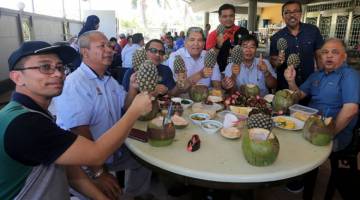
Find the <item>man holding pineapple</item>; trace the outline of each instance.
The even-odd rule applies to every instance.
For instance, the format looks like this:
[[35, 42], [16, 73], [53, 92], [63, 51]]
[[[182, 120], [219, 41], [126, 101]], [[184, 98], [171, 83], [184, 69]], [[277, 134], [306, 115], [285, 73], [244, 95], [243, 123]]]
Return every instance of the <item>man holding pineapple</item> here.
[[182, 59], [185, 66], [183, 71], [186, 71], [184, 79], [185, 84], [183, 92], [187, 91], [190, 87], [190, 86], [198, 84], [205, 85], [209, 87], [220, 88], [221, 75], [216, 60], [217, 52], [213, 53], [212, 54], [213, 50], [208, 53], [203, 49], [205, 43], [203, 30], [199, 27], [192, 27], [187, 30], [185, 42], [185, 47], [182, 48], [171, 54], [169, 60], [169, 67], [173, 72], [175, 76], [174, 78], [179, 81], [176, 75], [179, 68], [176, 64], [175, 59], [177, 58]]
[[[127, 109], [137, 93], [130, 89], [128, 93], [110, 76], [106, 74], [107, 67], [112, 63], [113, 51], [109, 45], [109, 41], [103, 33], [98, 31], [91, 31], [83, 34], [79, 40], [83, 61], [80, 67], [66, 78], [63, 94], [55, 99], [55, 106], [58, 125], [79, 135], [81, 135], [91, 140], [96, 140], [118, 120], [122, 117], [122, 110]], [[120, 194], [119, 186], [116, 178], [106, 170], [116, 171], [125, 170], [125, 180], [124, 199], [144, 194], [149, 189], [151, 176], [151, 171], [147, 169], [134, 160], [124, 145], [111, 156], [107, 160], [105, 165], [95, 166], [86, 166], [89, 170], [94, 172], [94, 181], [101, 190], [113, 199], [117, 199]], [[131, 87], [136, 84], [130, 84]]]

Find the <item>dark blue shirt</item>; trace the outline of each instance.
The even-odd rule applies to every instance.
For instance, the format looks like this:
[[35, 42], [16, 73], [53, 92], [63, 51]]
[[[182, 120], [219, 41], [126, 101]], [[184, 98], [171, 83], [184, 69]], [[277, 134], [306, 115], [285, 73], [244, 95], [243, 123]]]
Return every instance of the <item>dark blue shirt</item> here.
[[[334, 120], [338, 114], [343, 106], [343, 104], [350, 103], [354, 103], [356, 104], [360, 103], [360, 77], [359, 72], [355, 70], [346, 64], [343, 64], [341, 67], [329, 73], [326, 73], [322, 70], [321, 70], [310, 75], [308, 79], [300, 86], [300, 89], [307, 94], [311, 96], [311, 100], [309, 104], [310, 107], [318, 109], [321, 113], [327, 117], [333, 117]], [[344, 148], [351, 142], [352, 136], [352, 131], [355, 126], [357, 121], [357, 117], [356, 116], [342, 132], [336, 136], [334, 142], [334, 150], [340, 150]]]
[[[270, 52], [270, 56], [277, 56], [279, 53], [277, 47], [277, 42], [279, 38], [284, 38], [287, 42], [288, 47], [285, 52], [286, 57], [286, 61], [289, 55], [294, 53], [299, 55], [301, 61], [300, 65], [296, 69], [297, 73], [296, 82], [299, 86], [314, 72], [315, 56], [316, 50], [320, 49], [324, 42], [319, 30], [316, 26], [309, 24], [304, 23], [300, 23], [300, 31], [297, 36], [292, 35], [286, 26], [271, 37]], [[285, 60], [284, 64], [277, 68], [277, 75], [278, 89], [283, 89], [288, 88], [288, 84], [284, 77], [284, 70], [288, 67]]]
[[[173, 89], [176, 85], [175, 80], [174, 82], [173, 75], [171, 69], [167, 66], [161, 64], [157, 66], [158, 71], [158, 75], [161, 77], [161, 81], [158, 83], [165, 85], [168, 89], [169, 90]], [[130, 90], [129, 89], [130, 79], [131, 76], [134, 72], [133, 68], [132, 68], [128, 70], [127, 71], [124, 76], [124, 78], [122, 82], [122, 84], [126, 91]]]

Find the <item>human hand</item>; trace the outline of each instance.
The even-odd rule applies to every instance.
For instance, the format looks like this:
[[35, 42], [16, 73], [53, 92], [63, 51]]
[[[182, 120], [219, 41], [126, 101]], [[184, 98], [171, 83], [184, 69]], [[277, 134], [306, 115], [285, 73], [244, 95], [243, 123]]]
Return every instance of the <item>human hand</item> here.
[[284, 72], [284, 76], [287, 81], [287, 82], [291, 82], [295, 80], [296, 75], [296, 71], [295, 71], [294, 67], [288, 67]]
[[204, 67], [202, 71], [202, 77], [204, 78], [208, 78], [212, 75], [213, 69], [209, 67]]
[[278, 62], [280, 66], [281, 65], [285, 62], [285, 52], [286, 51], [282, 50], [278, 52], [280, 53], [279, 54], [277, 60], [277, 64]]
[[240, 69], [240, 65], [236, 64], [233, 64], [231, 70], [232, 68], [232, 74], [233, 74], [237, 76], [240, 72], [241, 68]]
[[138, 94], [137, 94], [132, 102], [132, 103], [129, 109], [130, 111], [130, 109], [137, 114], [142, 115], [144, 115], [148, 113], [152, 110], [152, 96], [146, 93], [147, 92], [143, 92]]
[[156, 88], [155, 89], [156, 94], [158, 94], [163, 95], [167, 93], [168, 89], [165, 85], [161, 84], [157, 84]]
[[225, 77], [222, 81], [222, 87], [227, 90], [233, 87], [234, 87], [235, 83], [235, 82], [232, 78], [228, 77]]
[[218, 48], [221, 48], [224, 42], [224, 35], [223, 34], [219, 34], [218, 36], [217, 34], [216, 40], [216, 44]]
[[137, 72], [135, 72], [131, 75], [130, 80], [130, 87], [132, 87], [136, 89], [138, 89], [138, 84], [137, 83], [136, 76]]
[[266, 63], [264, 61], [262, 54], [260, 54], [259, 61], [258, 66], [257, 64], [258, 69], [264, 73], [266, 73], [268, 70]]
[[116, 200], [119, 198], [122, 193], [122, 190], [118, 183], [117, 179], [111, 174], [107, 172], [104, 172], [98, 177], [94, 180], [95, 185], [106, 195], [109, 199]]

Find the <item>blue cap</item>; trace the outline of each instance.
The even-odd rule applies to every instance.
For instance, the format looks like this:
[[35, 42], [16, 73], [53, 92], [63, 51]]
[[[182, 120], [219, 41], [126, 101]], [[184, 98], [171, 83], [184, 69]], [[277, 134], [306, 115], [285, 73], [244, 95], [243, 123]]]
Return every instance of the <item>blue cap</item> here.
[[57, 54], [64, 64], [68, 64], [72, 62], [77, 55], [77, 54], [76, 50], [69, 46], [65, 45], [50, 45], [49, 43], [41, 41], [27, 41], [29, 42], [24, 42], [20, 47], [20, 48], [14, 51], [10, 56], [8, 60], [9, 68], [10, 71], [14, 70], [14, 68], [18, 61], [27, 56], [34, 55], [39, 55], [44, 54], [53, 53]]

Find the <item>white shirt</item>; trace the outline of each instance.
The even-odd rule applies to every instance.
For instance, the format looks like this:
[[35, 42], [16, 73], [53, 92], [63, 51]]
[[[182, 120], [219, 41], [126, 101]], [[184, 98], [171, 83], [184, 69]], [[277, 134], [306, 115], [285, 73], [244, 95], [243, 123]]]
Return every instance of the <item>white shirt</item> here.
[[[176, 55], [180, 55], [184, 61], [187, 72], [187, 77], [189, 77], [194, 74], [200, 71], [204, 68], [204, 60], [206, 52], [205, 50], [202, 51], [199, 58], [195, 60], [195, 59], [191, 57], [189, 53], [185, 47], [184, 47], [171, 54], [168, 60], [168, 65], [172, 71], [174, 75], [174, 80], [176, 80], [173, 63]], [[212, 77], [200, 79], [197, 83], [198, 84], [209, 86], [211, 85], [211, 81], [221, 81], [221, 75], [218, 64], [217, 63], [213, 69]]]
[[[236, 83], [237, 87], [238, 87], [245, 84], [255, 84], [259, 86], [260, 90], [260, 95], [263, 96], [267, 94], [268, 94], [268, 89], [266, 86], [266, 80], [263, 72], [259, 70], [257, 66], [259, 62], [259, 58], [254, 58], [254, 60], [251, 66], [247, 68], [242, 62], [240, 68], [241, 68], [240, 72], [237, 76], [236, 79]], [[268, 60], [264, 59], [263, 59], [271, 75], [275, 78], [277, 78], [276, 74], [274, 70]], [[232, 74], [232, 67], [233, 63], [229, 63], [226, 67], [226, 68], [224, 72], [226, 77], [230, 77]]]
[[122, 60], [122, 66], [125, 68], [132, 68], [132, 57], [136, 50], [140, 48], [141, 48], [141, 46], [137, 44], [132, 44], [131, 47], [128, 43], [121, 52]]

